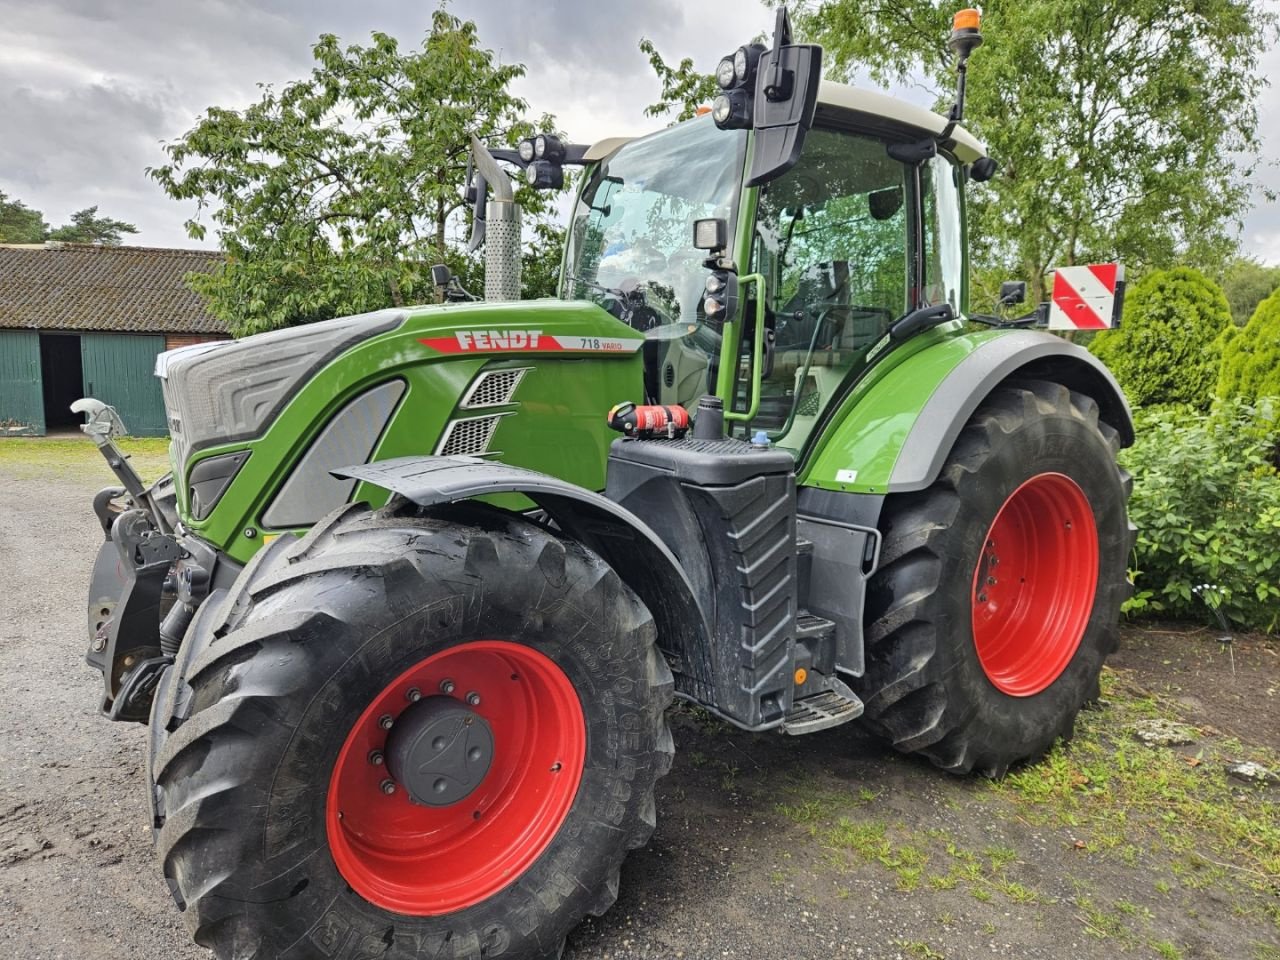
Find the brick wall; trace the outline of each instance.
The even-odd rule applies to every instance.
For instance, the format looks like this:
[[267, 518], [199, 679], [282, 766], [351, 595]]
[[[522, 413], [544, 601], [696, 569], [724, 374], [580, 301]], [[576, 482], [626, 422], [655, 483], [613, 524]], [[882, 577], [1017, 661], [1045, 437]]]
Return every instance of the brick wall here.
[[220, 335], [202, 334], [165, 334], [165, 349], [168, 350], [200, 343], [229, 339], [228, 337]]

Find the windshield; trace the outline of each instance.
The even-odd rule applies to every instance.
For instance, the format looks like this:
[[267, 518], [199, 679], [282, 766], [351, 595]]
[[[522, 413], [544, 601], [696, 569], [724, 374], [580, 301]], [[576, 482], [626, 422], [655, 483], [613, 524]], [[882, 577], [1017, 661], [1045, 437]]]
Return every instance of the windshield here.
[[708, 116], [630, 142], [595, 169], [580, 196], [571, 219], [562, 294], [563, 299], [591, 299], [638, 328], [652, 334], [667, 324], [687, 329], [697, 323], [707, 272], [702, 263], [706, 254], [693, 248], [693, 222], [698, 219], [723, 218], [732, 237], [746, 141], [745, 131], [719, 131]]

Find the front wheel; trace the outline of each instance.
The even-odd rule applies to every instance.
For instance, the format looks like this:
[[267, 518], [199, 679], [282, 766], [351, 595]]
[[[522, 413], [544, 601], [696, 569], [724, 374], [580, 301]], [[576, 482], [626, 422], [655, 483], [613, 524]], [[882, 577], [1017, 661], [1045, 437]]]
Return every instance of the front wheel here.
[[264, 549], [216, 615], [198, 618], [156, 708], [153, 756], [157, 844], [164, 871], [198, 941], [223, 958], [365, 957], [536, 957], [557, 955], [567, 934], [587, 913], [602, 914], [615, 900], [622, 858], [647, 840], [654, 826], [654, 783], [669, 768], [674, 748], [663, 716], [673, 694], [670, 672], [654, 646], [654, 623], [641, 602], [595, 554], [521, 519], [480, 507], [446, 518], [350, 507], [323, 523], [304, 539]]
[[1116, 465], [1117, 432], [1099, 419], [1097, 403], [1056, 383], [1034, 381], [995, 390], [966, 425], [935, 483], [925, 491], [889, 497], [883, 516], [882, 563], [867, 589], [867, 669], [856, 685], [872, 729], [902, 752], [922, 754], [946, 770], [999, 776], [1013, 763], [1039, 757], [1057, 738], [1069, 738], [1080, 706], [1097, 696], [1102, 661], [1116, 648], [1119, 608], [1128, 591], [1125, 560], [1132, 541], [1125, 510], [1130, 480]]

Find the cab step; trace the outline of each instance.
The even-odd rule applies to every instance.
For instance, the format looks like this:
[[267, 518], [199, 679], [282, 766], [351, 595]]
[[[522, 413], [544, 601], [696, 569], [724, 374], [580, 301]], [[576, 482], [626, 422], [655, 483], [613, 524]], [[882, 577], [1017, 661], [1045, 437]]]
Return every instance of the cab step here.
[[796, 700], [780, 728], [785, 734], [798, 735], [811, 733], [834, 727], [859, 717], [863, 711], [863, 703], [844, 682], [835, 677], [825, 678], [827, 690]]

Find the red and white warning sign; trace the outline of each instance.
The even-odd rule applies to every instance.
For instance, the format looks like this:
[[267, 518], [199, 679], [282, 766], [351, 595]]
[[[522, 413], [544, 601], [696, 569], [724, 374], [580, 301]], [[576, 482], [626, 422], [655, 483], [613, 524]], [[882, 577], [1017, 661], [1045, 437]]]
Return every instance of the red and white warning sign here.
[[1101, 330], [1119, 326], [1123, 300], [1124, 280], [1124, 266], [1112, 263], [1084, 266], [1062, 267], [1055, 269], [1048, 327], [1052, 330]]

